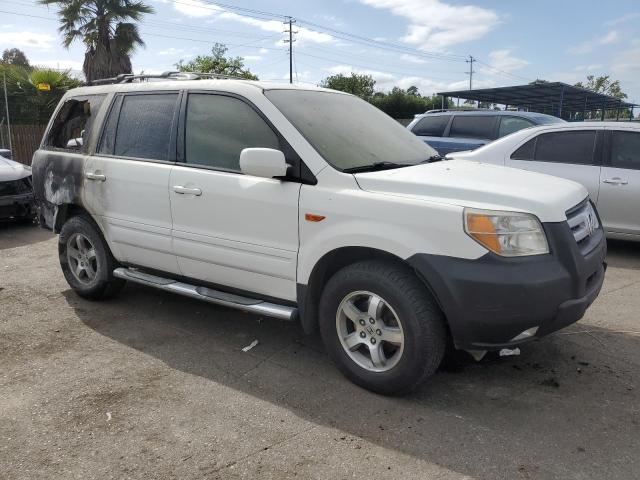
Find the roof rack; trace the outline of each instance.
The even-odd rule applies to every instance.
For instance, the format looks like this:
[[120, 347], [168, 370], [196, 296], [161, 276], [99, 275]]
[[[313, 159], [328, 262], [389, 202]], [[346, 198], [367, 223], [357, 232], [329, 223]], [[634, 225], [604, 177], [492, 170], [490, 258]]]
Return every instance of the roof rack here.
[[424, 112], [424, 114], [440, 113], [445, 112], [467, 111], [490, 111], [490, 109], [480, 109], [472, 107], [456, 107], [458, 108], [439, 109], [435, 109]]
[[94, 80], [88, 84], [91, 85], [120, 84], [131, 83], [135, 81], [147, 81], [151, 79], [186, 80], [211, 79], [230, 79], [247, 80], [246, 78], [235, 75], [230, 75], [213, 73], [199, 72], [166, 71], [160, 74], [121, 74], [115, 77]]

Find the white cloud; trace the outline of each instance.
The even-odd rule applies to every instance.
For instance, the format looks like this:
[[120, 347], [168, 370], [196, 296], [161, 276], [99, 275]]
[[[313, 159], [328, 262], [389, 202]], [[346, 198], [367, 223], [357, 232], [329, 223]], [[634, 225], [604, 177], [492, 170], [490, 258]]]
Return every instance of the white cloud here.
[[603, 24], [606, 26], [615, 26], [632, 21], [633, 20], [640, 18], [640, 12], [636, 13], [631, 13], [617, 18], [606, 22]]
[[489, 53], [489, 64], [494, 69], [510, 72], [518, 70], [530, 64], [529, 62], [511, 55], [511, 49], [503, 49], [501, 50], [496, 50]]
[[[174, 8], [185, 15], [198, 18], [211, 17], [216, 20], [226, 20], [240, 23], [261, 29], [261, 30], [273, 33], [283, 33], [285, 26], [282, 21], [274, 20], [265, 20], [244, 16], [227, 10], [218, 6], [198, 0], [180, 0], [179, 2], [175, 1], [173, 3]], [[331, 35], [304, 27], [294, 27], [297, 32], [296, 37], [297, 42], [329, 43], [335, 41]]]
[[22, 48], [28, 48], [46, 51], [51, 50], [56, 39], [54, 36], [46, 34], [27, 31], [23, 31], [21, 32], [0, 32], [0, 48], [11, 48], [15, 47]]
[[401, 40], [425, 51], [442, 49], [457, 44], [479, 39], [497, 26], [500, 21], [498, 14], [491, 10], [471, 5], [452, 5], [439, 0], [360, 0], [361, 3], [377, 8], [390, 10], [393, 14], [404, 17], [410, 21], [407, 34]]
[[158, 55], [165, 56], [175, 56], [184, 53], [184, 49], [171, 47], [169, 48], [158, 52]]
[[401, 60], [412, 63], [417, 64], [423, 64], [427, 63], [427, 60], [417, 56], [409, 54], [402, 54], [400, 57]]
[[262, 60], [263, 57], [259, 55], [245, 55], [243, 56], [244, 60], [253, 61], [258, 61]]
[[587, 72], [587, 73], [603, 69], [603, 65], [601, 64], [591, 64], [587, 65], [580, 65], [576, 66], [573, 70], [577, 72]]
[[259, 52], [260, 54], [264, 54], [268, 53], [268, 49], [264, 48], [260, 48]]
[[603, 36], [599, 36], [593, 39], [588, 40], [568, 49], [569, 53], [578, 55], [590, 53], [598, 47], [601, 46], [611, 45], [619, 42], [621, 38], [620, 34], [616, 30], [612, 30]]

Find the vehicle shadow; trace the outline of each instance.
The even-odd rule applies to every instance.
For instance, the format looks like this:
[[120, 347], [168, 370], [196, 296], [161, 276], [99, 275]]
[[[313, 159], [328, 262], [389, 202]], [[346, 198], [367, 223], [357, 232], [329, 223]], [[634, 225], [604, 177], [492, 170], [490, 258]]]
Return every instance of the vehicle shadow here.
[[54, 234], [50, 231], [39, 227], [36, 223], [28, 221], [0, 221], [0, 250], [3, 250], [37, 243], [51, 239]]
[[[287, 409], [312, 423], [345, 431], [344, 442], [351, 435], [476, 478], [630, 478], [640, 470], [637, 440], [640, 436], [638, 381], [640, 377], [640, 337], [590, 327], [587, 335], [579, 324], [522, 348], [522, 355], [509, 357], [492, 356], [479, 363], [462, 359], [452, 368], [440, 372], [416, 392], [401, 398], [383, 397], [358, 388], [342, 377], [324, 354], [318, 336], [305, 336], [298, 325], [259, 317], [129, 284], [117, 299], [99, 304], [82, 300], [69, 290], [63, 294], [82, 322], [96, 332], [163, 362], [170, 368], [201, 377]], [[240, 349], [256, 338], [260, 344], [246, 353]]]
[[630, 269], [636, 270], [640, 269], [640, 242], [621, 240], [613, 240], [609, 239], [607, 242], [607, 263], [612, 267]]

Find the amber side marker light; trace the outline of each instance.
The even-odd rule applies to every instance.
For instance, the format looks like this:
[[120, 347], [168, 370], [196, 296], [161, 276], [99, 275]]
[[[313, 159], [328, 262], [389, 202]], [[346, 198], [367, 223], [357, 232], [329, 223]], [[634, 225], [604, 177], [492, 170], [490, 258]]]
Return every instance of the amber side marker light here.
[[490, 250], [496, 253], [500, 253], [501, 247], [496, 234], [495, 226], [489, 217], [483, 214], [469, 213], [467, 216], [467, 228], [468, 234]]
[[327, 217], [320, 215], [306, 213], [305, 216], [305, 220], [311, 222], [319, 222], [325, 219]]

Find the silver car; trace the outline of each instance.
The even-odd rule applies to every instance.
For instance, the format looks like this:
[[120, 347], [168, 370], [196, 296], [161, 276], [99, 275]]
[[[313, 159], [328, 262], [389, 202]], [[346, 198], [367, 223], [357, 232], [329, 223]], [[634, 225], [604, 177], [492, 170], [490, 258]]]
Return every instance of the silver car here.
[[[615, 122], [579, 122], [539, 126], [521, 130], [471, 152], [458, 152], [448, 155], [446, 159], [462, 159], [502, 165], [544, 173], [576, 181], [585, 186], [589, 192], [591, 200], [595, 203], [608, 237], [640, 241], [640, 124]], [[543, 201], [546, 193], [541, 190], [540, 194]]]

